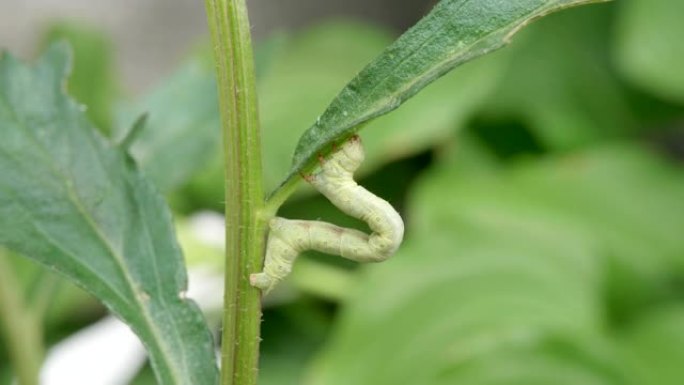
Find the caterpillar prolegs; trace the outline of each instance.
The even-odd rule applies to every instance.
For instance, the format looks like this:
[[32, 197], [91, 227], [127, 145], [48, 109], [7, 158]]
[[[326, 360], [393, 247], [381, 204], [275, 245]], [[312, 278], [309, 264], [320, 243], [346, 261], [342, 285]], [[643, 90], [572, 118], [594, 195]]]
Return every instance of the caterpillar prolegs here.
[[376, 196], [358, 184], [353, 179], [353, 175], [364, 160], [364, 152], [359, 136], [354, 136], [333, 152], [328, 159], [322, 160], [320, 169], [304, 178], [343, 212], [367, 223], [372, 231], [370, 235], [354, 229], [344, 228], [328, 223], [319, 221], [293, 220], [276, 217], [269, 222], [270, 230], [267, 243], [264, 267], [263, 272], [250, 275], [250, 281], [252, 285], [267, 292], [288, 275], [297, 256], [308, 249], [343, 257], [358, 262], [377, 262], [384, 261], [396, 252], [403, 238], [404, 225], [400, 216], [388, 202]]

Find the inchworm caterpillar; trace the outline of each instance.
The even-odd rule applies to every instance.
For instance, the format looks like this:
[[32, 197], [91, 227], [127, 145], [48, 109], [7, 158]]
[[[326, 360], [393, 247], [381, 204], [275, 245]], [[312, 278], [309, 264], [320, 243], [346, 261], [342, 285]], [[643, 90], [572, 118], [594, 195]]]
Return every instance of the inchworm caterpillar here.
[[329, 254], [336, 255], [358, 262], [379, 262], [385, 260], [395, 253], [403, 239], [404, 225], [400, 216], [388, 202], [376, 196], [358, 184], [353, 179], [353, 174], [364, 160], [364, 151], [359, 137], [355, 136], [343, 144], [326, 159], [321, 161], [322, 165], [319, 170], [304, 178], [342, 211], [367, 223], [373, 233], [369, 235], [357, 230], [339, 227], [329, 223], [319, 221], [291, 220], [277, 217], [271, 220], [263, 272], [250, 275], [250, 284], [266, 292], [270, 291], [276, 284], [288, 275], [297, 256], [307, 250], [314, 250]]

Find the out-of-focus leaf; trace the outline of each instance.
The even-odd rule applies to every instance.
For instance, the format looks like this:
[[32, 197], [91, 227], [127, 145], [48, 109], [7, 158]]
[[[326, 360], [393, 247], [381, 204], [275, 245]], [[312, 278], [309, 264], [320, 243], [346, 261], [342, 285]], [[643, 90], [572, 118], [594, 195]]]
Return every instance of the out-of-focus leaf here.
[[116, 76], [114, 70], [113, 44], [103, 33], [95, 28], [89, 27], [76, 23], [57, 23], [49, 27], [43, 37], [41, 45], [43, 49], [55, 42], [61, 40], [67, 40], [73, 48], [74, 55], [73, 62], [73, 69], [68, 83], [69, 93], [77, 100], [86, 106], [86, 114], [97, 127], [108, 133], [112, 125], [112, 110], [117, 92]]
[[[573, 227], [602, 246], [604, 255], [610, 256], [610, 301], [618, 313], [632, 312], [656, 297], [668, 295], [678, 274], [684, 273], [684, 241], [680, 230], [684, 225], [684, 171], [639, 147], [623, 145], [601, 148], [572, 156], [538, 163], [523, 164], [505, 175], [474, 178], [458, 183], [459, 173], [446, 170], [444, 176], [432, 180], [413, 198], [418, 202], [409, 215], [413, 220], [413, 230], [422, 234], [453, 220], [451, 216], [492, 224], [502, 220], [514, 225], [530, 213], [540, 213], [556, 221], [563, 220], [573, 223]], [[440, 205], [430, 204], [431, 199], [438, 201]], [[443, 197], [433, 198], [441, 193]]]
[[517, 120], [527, 125], [543, 148], [554, 150], [567, 150], [610, 138], [621, 137], [634, 133], [639, 125], [628, 99], [628, 95], [616, 77], [610, 63], [610, 52], [609, 29], [614, 3], [589, 7], [582, 7], [547, 17], [526, 29], [507, 50], [510, 56], [510, 65], [501, 82], [491, 96], [483, 115]]
[[148, 113], [147, 122], [131, 146], [129, 150], [142, 169], [161, 190], [167, 193], [185, 182], [218, 153], [220, 138], [217, 92], [212, 68], [201, 55], [189, 60], [158, 88], [145, 97], [143, 101], [121, 113], [117, 137], [123, 137], [141, 114]]
[[407, 242], [392, 260], [370, 271], [345, 310], [332, 341], [311, 374], [310, 384], [435, 384], [447, 376], [454, 383], [470, 383], [454, 380], [452, 372], [467, 369], [484, 358], [509, 350], [515, 355], [541, 349], [546, 338], [556, 336], [582, 336], [592, 334], [603, 322], [597, 296], [600, 286], [598, 261], [592, 258], [592, 247], [564, 228], [553, 223], [545, 223], [543, 236], [538, 235], [535, 228], [513, 229], [507, 233], [467, 228], [456, 225]]
[[301, 137], [294, 154], [292, 167], [285, 181], [292, 179], [306, 168], [319, 153], [330, 148], [333, 142], [354, 133], [361, 124], [395, 109], [427, 85], [457, 66], [501, 47], [520, 29], [533, 20], [554, 11], [576, 5], [597, 2], [590, 0], [526, 0], [513, 2], [497, 0], [442, 0], [429, 14], [403, 35], [367, 66], [343, 89], [318, 119]]
[[615, 52], [616, 63], [628, 79], [643, 89], [666, 99], [684, 104], [684, 72], [680, 70], [684, 65], [684, 44], [680, 41], [684, 35], [684, 24], [681, 20], [684, 10], [684, 3], [680, 0], [626, 0], [619, 3], [616, 27]]
[[[206, 196], [217, 197], [215, 205], [219, 205], [223, 192], [222, 156], [220, 152], [221, 138], [217, 94], [213, 64], [209, 50], [199, 48], [179, 69], [139, 101], [121, 108], [116, 129], [117, 138], [125, 137], [139, 115], [148, 114], [147, 122], [131, 145], [130, 152], [146, 173], [163, 192], [171, 192], [192, 180], [193, 185], [182, 194], [176, 196], [188, 194], [192, 197], [207, 201]], [[259, 76], [271, 70], [272, 61], [279, 57], [288, 40], [286, 35], [277, 35], [258, 46], [255, 53]]]
[[325, 312], [325, 307], [318, 303], [305, 298], [265, 313], [265, 321], [262, 327], [262, 333], [263, 341], [261, 345], [259, 385], [302, 385], [302, 376], [308, 362], [320, 346], [331, 322], [330, 316]]
[[[615, 318], [613, 301], [624, 301], [619, 305], [632, 316], [652, 299], [663, 299], [662, 290], [669, 280], [683, 274], [684, 240], [679, 229], [684, 228], [684, 172], [639, 147], [613, 146], [541, 162], [525, 162], [506, 172], [490, 172], [485, 175], [468, 174], [446, 165], [430, 173], [412, 194], [408, 239], [393, 260], [369, 269], [342, 316], [330, 345], [312, 369], [310, 384], [478, 384], [642, 384], [629, 378], [631, 372], [604, 331]], [[616, 270], [622, 269], [623, 280], [616, 284]], [[606, 302], [605, 287], [611, 290]]]
[[620, 362], [613, 358], [614, 348], [599, 336], [593, 335], [582, 338], [563, 339], [559, 338], [547, 338], [528, 348], [511, 349], [504, 347], [464, 365], [445, 371], [429, 384], [440, 385], [462, 384], [475, 385], [546, 385], [550, 384], [559, 385], [599, 385], [638, 384], [631, 382], [620, 367]]
[[684, 308], [680, 304], [669, 308], [661, 309], [643, 316], [632, 325], [620, 336], [624, 338], [623, 346], [629, 358], [629, 366], [634, 369], [635, 384], [679, 385], [684, 375], [684, 336]]
[[89, 123], [76, 103], [64, 94], [65, 78], [70, 62], [65, 46], [55, 46], [48, 50], [34, 67], [27, 67], [5, 53], [0, 60], [0, 128], [3, 137], [0, 146], [0, 244], [60, 272], [98, 297], [118, 316], [127, 322], [146, 345], [160, 382], [164, 384], [215, 384], [218, 380], [211, 335], [197, 306], [183, 296], [187, 283], [181, 254], [175, 239], [168, 209], [157, 192], [120, 149], [112, 147]]

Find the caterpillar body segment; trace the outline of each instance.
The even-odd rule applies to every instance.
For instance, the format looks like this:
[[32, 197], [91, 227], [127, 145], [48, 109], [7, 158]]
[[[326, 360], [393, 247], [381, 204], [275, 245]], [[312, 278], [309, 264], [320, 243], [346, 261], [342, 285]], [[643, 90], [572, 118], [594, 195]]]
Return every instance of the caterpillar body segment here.
[[343, 257], [358, 262], [377, 262], [384, 261], [396, 252], [403, 238], [404, 225], [400, 216], [388, 202], [376, 196], [358, 184], [353, 179], [353, 174], [364, 160], [364, 152], [359, 136], [354, 136], [334, 151], [329, 158], [321, 161], [322, 165], [319, 170], [304, 178], [343, 212], [367, 223], [372, 231], [370, 235], [354, 229], [345, 228], [321, 221], [292, 220], [281, 218], [275, 218], [269, 223], [270, 230], [267, 243], [264, 270], [260, 273], [250, 275], [250, 281], [252, 285], [268, 292], [280, 281], [288, 275], [297, 256], [308, 249]]

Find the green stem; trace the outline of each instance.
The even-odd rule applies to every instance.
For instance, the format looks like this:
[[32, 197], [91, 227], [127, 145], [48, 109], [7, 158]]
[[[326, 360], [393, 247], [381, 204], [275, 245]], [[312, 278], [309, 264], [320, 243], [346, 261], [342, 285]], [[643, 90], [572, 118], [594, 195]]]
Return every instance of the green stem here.
[[9, 257], [0, 249], [0, 310], [0, 330], [4, 335], [5, 344], [15, 371], [16, 376], [20, 385], [39, 385], [39, 373], [43, 355], [41, 326], [36, 318], [30, 311], [23, 298], [21, 285], [16, 281]]
[[214, 48], [224, 144], [225, 163], [226, 239], [226, 262], [222, 349], [222, 385], [256, 385], [257, 379], [261, 309], [260, 292], [249, 285], [249, 275], [262, 270], [266, 223], [262, 213], [264, 202], [262, 182], [261, 149], [256, 92], [254, 64], [249, 24], [245, 0], [206, 0], [207, 17]]

